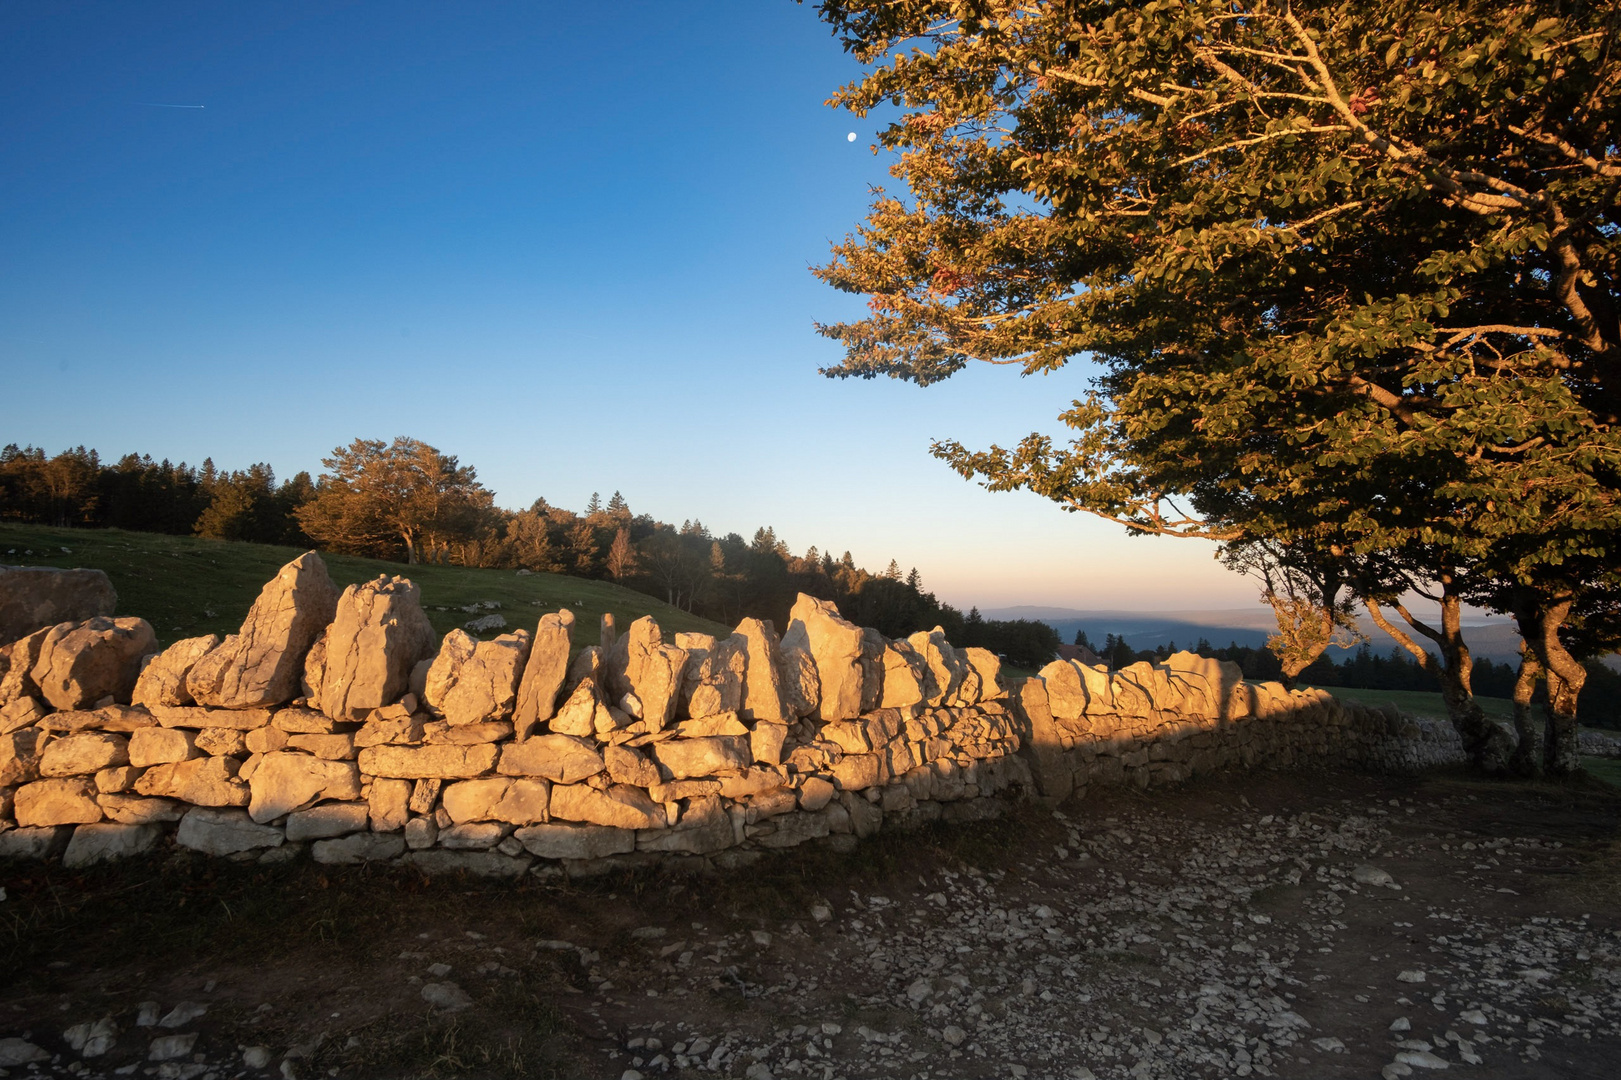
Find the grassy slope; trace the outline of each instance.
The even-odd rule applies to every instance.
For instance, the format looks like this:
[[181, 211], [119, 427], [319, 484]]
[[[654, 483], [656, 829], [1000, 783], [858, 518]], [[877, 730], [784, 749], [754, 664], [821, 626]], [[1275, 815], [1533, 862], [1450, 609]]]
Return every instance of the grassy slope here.
[[[1416, 691], [1382, 690], [1336, 687], [1323, 687], [1342, 701], [1368, 705], [1378, 705], [1388, 701], [1393, 702], [1406, 714], [1429, 719], [1444, 720], [1447, 716], [1442, 696], [1438, 691]], [[1509, 699], [1488, 697], [1475, 697], [1486, 715], [1492, 719], [1512, 724], [1513, 706]]]
[[[0, 564], [99, 568], [107, 573], [118, 593], [118, 614], [146, 617], [164, 645], [186, 636], [235, 633], [265, 582], [302, 551], [296, 548], [112, 530], [61, 529], [0, 523]], [[575, 645], [595, 644], [601, 615], [611, 611], [621, 629], [641, 615], [652, 615], [667, 634], [682, 631], [728, 634], [730, 629], [687, 613], [644, 594], [608, 583], [550, 574], [517, 575], [514, 571], [440, 566], [409, 566], [386, 561], [322, 554], [330, 573], [340, 587], [386, 574], [407, 576], [419, 586], [428, 616], [441, 635], [475, 617], [459, 608], [480, 601], [498, 601], [509, 628], [532, 629], [541, 614], [566, 606], [576, 615]]]

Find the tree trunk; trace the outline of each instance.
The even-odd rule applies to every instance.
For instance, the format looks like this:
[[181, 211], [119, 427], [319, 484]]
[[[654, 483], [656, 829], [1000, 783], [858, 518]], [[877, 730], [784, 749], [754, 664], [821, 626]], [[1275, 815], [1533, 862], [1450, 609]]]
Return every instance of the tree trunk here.
[[1471, 765], [1488, 773], [1499, 773], [1506, 770], [1512, 751], [1506, 732], [1488, 718], [1473, 697], [1471, 685], [1472, 659], [1461, 632], [1461, 602], [1455, 590], [1455, 579], [1448, 571], [1439, 575], [1442, 586], [1442, 627], [1438, 630], [1423, 623], [1398, 602], [1392, 604], [1410, 626], [1436, 643], [1442, 654], [1440, 662], [1409, 635], [1395, 627], [1385, 616], [1376, 601], [1368, 599], [1366, 606], [1375, 623], [1413, 656], [1418, 665], [1437, 679], [1449, 719], [1459, 736]]
[[1542, 766], [1545, 772], [1557, 776], [1569, 776], [1580, 769], [1577, 742], [1577, 702], [1588, 673], [1560, 641], [1559, 630], [1569, 615], [1575, 599], [1567, 590], [1553, 594], [1537, 594], [1528, 589], [1522, 592], [1516, 603], [1516, 620], [1527, 645], [1544, 671], [1549, 697], [1548, 718], [1544, 729]]
[[1532, 700], [1537, 682], [1541, 679], [1542, 669], [1531, 649], [1522, 644], [1522, 658], [1513, 692], [1514, 714], [1514, 726], [1519, 739], [1510, 762], [1511, 771], [1518, 776], [1534, 776], [1539, 771], [1538, 734], [1533, 718]]

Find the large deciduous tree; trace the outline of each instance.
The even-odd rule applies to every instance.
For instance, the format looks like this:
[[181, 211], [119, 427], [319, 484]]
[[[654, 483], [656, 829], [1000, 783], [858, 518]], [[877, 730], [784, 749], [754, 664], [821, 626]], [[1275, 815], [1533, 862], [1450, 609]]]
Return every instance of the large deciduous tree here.
[[1561, 620], [1617, 573], [1621, 464], [1621, 8], [1587, 0], [1357, 0], [1297, 6], [1264, 0], [823, 0], [821, 13], [870, 71], [832, 99], [862, 115], [887, 103], [901, 112], [881, 135], [906, 194], [879, 193], [867, 219], [817, 273], [832, 285], [870, 298], [867, 318], [820, 327], [846, 351], [830, 375], [939, 381], [976, 359], [1043, 374], [1087, 356], [1099, 366], [1093, 391], [1061, 413], [1070, 441], [1033, 434], [1010, 449], [937, 443], [938, 456], [995, 490], [1026, 489], [1146, 533], [1298, 546], [1345, 562], [1432, 559], [1428, 580], [1447, 575], [1478, 597], [1513, 583], [1536, 633], [1545, 671], [1578, 672]]
[[403, 555], [407, 563], [446, 558], [452, 543], [474, 538], [493, 515], [493, 494], [478, 483], [474, 469], [418, 440], [399, 436], [390, 443], [359, 438], [322, 461], [327, 471], [318, 478], [314, 498], [297, 510], [297, 519], [305, 532], [329, 549], [344, 553], [397, 558]]

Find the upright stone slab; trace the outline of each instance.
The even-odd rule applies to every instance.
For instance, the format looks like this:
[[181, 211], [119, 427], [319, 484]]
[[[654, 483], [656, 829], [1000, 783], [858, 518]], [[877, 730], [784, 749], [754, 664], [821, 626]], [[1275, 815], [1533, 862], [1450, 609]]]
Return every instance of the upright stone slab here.
[[106, 574], [100, 570], [0, 566], [0, 645], [8, 644], [35, 632], [64, 622], [79, 623], [98, 617], [111, 617], [115, 611], [117, 594]]
[[317, 552], [310, 551], [289, 563], [262, 589], [240, 629], [197, 662], [186, 678], [187, 689], [198, 704], [229, 709], [255, 708], [282, 704], [299, 695], [304, 662], [309, 648], [334, 616], [338, 592]]
[[750, 719], [775, 723], [785, 723], [794, 719], [785, 705], [779, 665], [779, 643], [771, 623], [747, 617], [739, 623], [730, 640], [736, 644], [746, 656], [740, 711]]
[[800, 593], [790, 613], [790, 621], [782, 643], [784, 653], [799, 652], [810, 657], [814, 664], [820, 691], [820, 698], [815, 716], [825, 722], [848, 719], [861, 715], [864, 692], [862, 665], [863, 635], [861, 629], [840, 616], [836, 605]]
[[928, 705], [954, 704], [967, 672], [967, 666], [946, 639], [942, 628], [936, 627], [930, 631], [920, 631], [910, 636], [907, 641], [922, 659], [928, 670], [930, 683], [927, 700]]
[[879, 702], [880, 708], [902, 708], [921, 703], [926, 699], [925, 686], [929, 679], [926, 665], [909, 641], [886, 641], [883, 657], [884, 672], [882, 691]]
[[145, 656], [156, 651], [156, 635], [145, 619], [96, 617], [81, 623], [63, 623], [48, 629], [40, 647], [40, 655], [30, 675], [44, 697], [55, 709], [70, 710], [92, 705], [109, 696], [119, 703], [129, 702]]
[[617, 702], [632, 693], [640, 704], [640, 718], [654, 730], [660, 730], [673, 720], [679, 699], [684, 671], [688, 656], [686, 651], [664, 643], [659, 626], [650, 616], [644, 616], [633, 623], [625, 635], [616, 642], [606, 657], [609, 688]]
[[519, 686], [513, 718], [516, 738], [520, 741], [527, 738], [553, 716], [569, 665], [569, 655], [574, 617], [568, 609], [562, 609], [555, 613], [542, 616], [535, 632]]
[[522, 630], [479, 643], [458, 628], [448, 634], [428, 673], [425, 686], [426, 705], [453, 726], [505, 720], [512, 716], [517, 697], [518, 682], [530, 652], [530, 635]]
[[192, 705], [196, 701], [187, 686], [188, 676], [199, 661], [217, 648], [221, 643], [218, 635], [211, 634], [178, 641], [148, 661], [141, 672], [132, 695], [134, 705], [175, 707]]
[[32, 676], [32, 670], [39, 659], [40, 651], [49, 632], [48, 628], [39, 630], [16, 641], [0, 645], [0, 708], [21, 699], [38, 696], [39, 690]]
[[748, 661], [748, 641], [735, 635], [718, 641], [706, 635], [684, 635], [677, 635], [678, 646], [684, 647], [688, 638], [696, 638], [697, 648], [688, 648], [689, 657], [682, 685], [681, 702], [676, 714], [696, 718], [739, 712], [742, 707]]
[[418, 588], [405, 578], [384, 576], [346, 589], [340, 599], [327, 638], [324, 668], [321, 678], [320, 710], [337, 720], [362, 720], [373, 710], [394, 703], [406, 693], [413, 668], [421, 661], [430, 660], [436, 651], [437, 638], [422, 608]]

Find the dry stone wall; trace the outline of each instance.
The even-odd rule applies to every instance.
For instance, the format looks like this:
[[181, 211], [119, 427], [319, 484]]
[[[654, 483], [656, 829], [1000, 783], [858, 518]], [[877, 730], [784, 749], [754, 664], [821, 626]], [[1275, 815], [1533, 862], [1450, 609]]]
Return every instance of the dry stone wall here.
[[895, 641], [847, 622], [830, 603], [801, 595], [780, 640], [771, 623], [746, 618], [731, 635], [665, 634], [650, 617], [573, 654], [569, 611], [545, 615], [535, 627], [480, 641], [458, 630], [438, 642], [409, 580], [385, 577], [338, 591], [313, 551], [286, 566], [264, 589], [237, 635], [184, 639], [159, 652], [144, 620], [103, 616], [41, 628], [0, 648], [0, 856], [60, 856], [72, 867], [128, 856], [168, 843], [238, 860], [279, 861], [307, 853], [320, 863], [403, 862], [430, 873], [459, 870], [494, 876], [588, 874], [660, 861], [729, 868], [811, 840], [845, 847], [879, 829], [996, 816], [1011, 795], [1063, 799], [1094, 784], [1169, 782], [1218, 768], [1352, 763], [1380, 769], [1416, 768], [1460, 758], [1455, 739], [1377, 711], [1342, 707], [1325, 695], [1242, 684], [1235, 668], [1187, 654], [1115, 673], [1057, 662], [1009, 696], [992, 653], [953, 647], [938, 629]]

